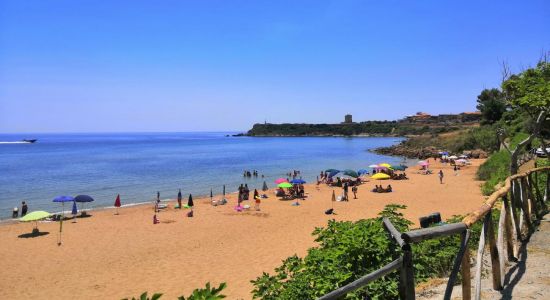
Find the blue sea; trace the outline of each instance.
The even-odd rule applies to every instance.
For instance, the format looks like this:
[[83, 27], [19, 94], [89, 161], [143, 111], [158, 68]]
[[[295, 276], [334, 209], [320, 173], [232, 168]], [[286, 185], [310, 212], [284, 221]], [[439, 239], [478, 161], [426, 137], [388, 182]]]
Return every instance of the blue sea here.
[[[370, 164], [383, 162], [398, 163], [402, 158], [377, 155], [367, 150], [397, 143], [401, 138], [359, 137], [348, 138], [340, 137], [226, 137], [233, 132], [214, 132], [210, 133], [148, 133], [84, 134], [0, 134], [0, 141], [16, 141], [25, 138], [39, 139], [35, 144], [0, 144], [0, 219], [10, 218], [13, 207], [19, 206], [23, 200], [28, 203], [30, 211], [45, 210], [52, 212], [60, 211], [59, 203], [52, 203], [53, 198], [60, 195], [73, 195], [84, 194], [92, 196], [95, 200], [89, 207], [94, 208], [112, 206], [118, 193], [123, 204], [141, 203], [153, 200], [159, 190], [162, 199], [175, 198], [180, 188], [186, 198], [190, 192], [194, 196], [209, 195], [211, 188], [214, 194], [221, 194], [223, 185], [227, 186], [227, 192], [234, 192], [240, 183], [247, 183], [250, 188], [261, 188], [265, 179], [269, 187], [274, 187], [274, 180], [293, 170], [300, 170], [303, 178], [313, 182], [320, 171], [330, 168], [341, 169], [366, 169]], [[256, 170], [266, 178], [243, 178], [243, 170]]]

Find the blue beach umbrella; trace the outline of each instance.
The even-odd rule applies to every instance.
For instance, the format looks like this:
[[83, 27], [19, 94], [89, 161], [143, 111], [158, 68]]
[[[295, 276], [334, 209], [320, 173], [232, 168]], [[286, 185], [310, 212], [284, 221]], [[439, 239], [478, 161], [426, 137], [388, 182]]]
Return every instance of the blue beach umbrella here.
[[369, 171], [365, 169], [361, 169], [356, 172], [360, 175], [369, 173]]
[[[82, 203], [81, 212], [82, 210], [82, 215], [84, 216], [87, 214], [83, 211], [84, 209], [84, 203], [86, 203], [93, 202], [94, 200], [91, 196], [85, 195], [77, 195], [74, 199], [75, 203], [76, 202]], [[72, 205], [75, 206], [77, 205]]]
[[53, 202], [63, 203], [62, 204], [62, 214], [64, 218], [64, 203], [67, 202], [73, 202], [74, 200], [74, 198], [70, 196], [59, 196], [55, 198], [54, 197]]
[[330, 171], [328, 177], [332, 177], [341, 171], [335, 170], [331, 172]]
[[292, 179], [294, 180], [290, 181], [290, 183], [295, 184], [305, 184], [306, 182], [305, 180], [301, 179]]
[[74, 215], [76, 215], [78, 212], [76, 202], [73, 202], [72, 213]]

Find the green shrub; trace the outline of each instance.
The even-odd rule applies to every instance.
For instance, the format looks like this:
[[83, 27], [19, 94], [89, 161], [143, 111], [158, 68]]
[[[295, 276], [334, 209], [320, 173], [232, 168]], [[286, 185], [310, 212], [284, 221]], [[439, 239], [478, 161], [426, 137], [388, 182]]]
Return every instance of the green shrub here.
[[[409, 230], [412, 223], [404, 218], [400, 210], [407, 207], [400, 205], [387, 205], [377, 218], [354, 221], [329, 221], [326, 228], [316, 228], [313, 234], [320, 246], [309, 249], [306, 257], [302, 258], [295, 255], [284, 260], [273, 275], [266, 273], [251, 281], [255, 287], [252, 292], [254, 299], [314, 299], [349, 283], [387, 264], [401, 256], [402, 250], [389, 237], [382, 224], [382, 217], [388, 217], [399, 231], [404, 232]], [[415, 277], [416, 282], [422, 282], [429, 278], [445, 276], [451, 271], [453, 262], [459, 248], [460, 235], [425, 241], [413, 246]], [[348, 295], [344, 299], [363, 299], [367, 295], [373, 299], [398, 299], [398, 272], [393, 272]], [[475, 224], [473, 229], [470, 247], [476, 247], [481, 225]], [[449, 222], [459, 222], [463, 217], [455, 216]]]
[[509, 168], [511, 160], [510, 154], [506, 150], [502, 150], [491, 155], [479, 168], [477, 172], [477, 176], [479, 180], [484, 180], [485, 182], [481, 187], [483, 195], [489, 195], [495, 190], [494, 188], [498, 183], [503, 181], [510, 175]]
[[[212, 288], [209, 281], [204, 288], [195, 289], [189, 297], [182, 296], [178, 297], [178, 300], [219, 300], [225, 298], [226, 296], [221, 294], [221, 291], [226, 288], [226, 283], [221, 283], [218, 288]], [[158, 300], [164, 294], [156, 293], [149, 299], [146, 291], [138, 298], [132, 297], [132, 300]], [[126, 298], [122, 300], [129, 300]]]

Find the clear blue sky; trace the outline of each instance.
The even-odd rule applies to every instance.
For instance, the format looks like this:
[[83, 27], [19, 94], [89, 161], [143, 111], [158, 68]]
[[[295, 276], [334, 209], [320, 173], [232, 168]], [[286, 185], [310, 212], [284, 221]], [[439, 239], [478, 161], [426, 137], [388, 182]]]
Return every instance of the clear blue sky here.
[[483, 88], [499, 86], [501, 61], [506, 59], [515, 71], [535, 63], [543, 49], [550, 50], [550, 1], [280, 1], [88, 1], [0, 0], [0, 132], [202, 131], [246, 130], [255, 122], [341, 122], [345, 113], [352, 113], [356, 121], [372, 119], [396, 119], [416, 112], [445, 113], [475, 110], [476, 97]]

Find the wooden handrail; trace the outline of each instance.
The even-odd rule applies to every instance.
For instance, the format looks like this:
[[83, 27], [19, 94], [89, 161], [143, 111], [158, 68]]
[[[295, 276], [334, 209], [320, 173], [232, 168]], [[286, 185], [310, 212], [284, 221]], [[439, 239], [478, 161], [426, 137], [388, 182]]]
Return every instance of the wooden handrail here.
[[545, 167], [535, 168], [523, 173], [514, 175], [507, 178], [504, 182], [504, 186], [499, 189], [491, 194], [484, 202], [481, 207], [467, 215], [462, 221], [465, 225], [469, 228], [474, 224], [479, 221], [485, 216], [498, 200], [504, 196], [510, 191], [511, 185], [511, 181], [517, 179], [526, 177], [532, 173], [546, 170], [550, 170], [550, 165]]

